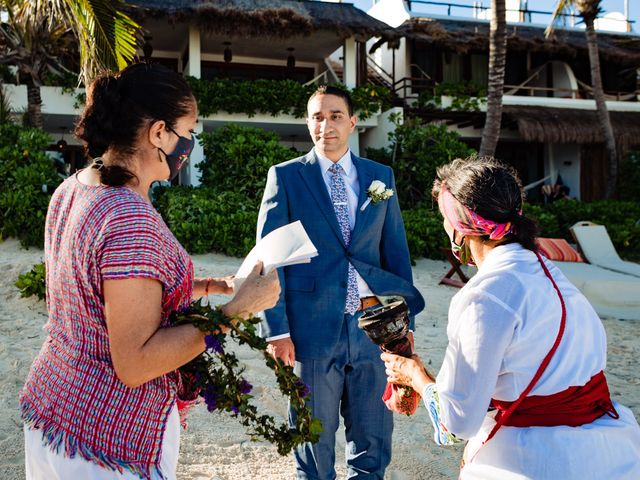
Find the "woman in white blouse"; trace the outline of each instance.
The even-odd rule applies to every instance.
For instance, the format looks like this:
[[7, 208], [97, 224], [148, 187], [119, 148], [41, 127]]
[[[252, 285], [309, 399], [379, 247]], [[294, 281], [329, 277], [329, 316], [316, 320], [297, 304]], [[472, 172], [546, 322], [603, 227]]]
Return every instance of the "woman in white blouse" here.
[[449, 342], [441, 369], [436, 378], [430, 375], [417, 355], [409, 359], [386, 353], [382, 355], [390, 382], [411, 386], [422, 395], [433, 424], [437, 444], [450, 444], [468, 439], [460, 479], [640, 479], [640, 427], [629, 409], [611, 400], [603, 371], [606, 363], [606, 338], [602, 323], [587, 300], [554, 265], [536, 252], [536, 224], [522, 214], [523, 191], [515, 170], [491, 158], [457, 159], [440, 168], [433, 188], [454, 253], [462, 262], [477, 265], [478, 272], [451, 301], [447, 333]]

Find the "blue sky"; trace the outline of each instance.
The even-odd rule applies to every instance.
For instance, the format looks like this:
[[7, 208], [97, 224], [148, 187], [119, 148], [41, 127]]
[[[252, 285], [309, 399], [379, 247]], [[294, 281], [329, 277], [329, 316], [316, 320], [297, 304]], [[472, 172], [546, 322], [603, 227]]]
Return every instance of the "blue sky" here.
[[[633, 26], [634, 32], [640, 32], [640, 0], [629, 0], [629, 11], [631, 20], [636, 22]], [[554, 0], [528, 0], [529, 8], [541, 11], [551, 11], [556, 3]], [[602, 7], [605, 13], [615, 11], [624, 12], [624, 0], [602, 0]], [[353, 3], [358, 7], [366, 11], [372, 6], [374, 0], [345, 0], [348, 2]], [[435, 13], [444, 12], [441, 8], [431, 6], [415, 4], [414, 10]], [[473, 5], [473, 0], [450, 0], [451, 3], [464, 4]], [[463, 16], [463, 9], [457, 9], [455, 15]], [[490, 6], [490, 0], [482, 0], [484, 6]], [[443, 3], [447, 0], [435, 0]], [[541, 22], [534, 19], [535, 24]]]

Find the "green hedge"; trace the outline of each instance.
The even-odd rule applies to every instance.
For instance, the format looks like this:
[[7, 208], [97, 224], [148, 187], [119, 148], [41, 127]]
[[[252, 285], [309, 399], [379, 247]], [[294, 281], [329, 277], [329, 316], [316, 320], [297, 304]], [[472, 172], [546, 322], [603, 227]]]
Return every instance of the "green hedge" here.
[[33, 246], [44, 247], [44, 228], [46, 213], [51, 194], [63, 180], [57, 172], [52, 159], [45, 154], [45, 149], [50, 143], [49, 135], [37, 129], [23, 127], [12, 124], [0, 124], [0, 238], [12, 237], [18, 238], [24, 247]]
[[[154, 204], [175, 236], [190, 254], [216, 252], [239, 257], [245, 256], [255, 244], [258, 205], [243, 195], [232, 192], [219, 192], [211, 188], [199, 187], [174, 186], [157, 188], [153, 193]], [[442, 220], [438, 211], [426, 208], [402, 211], [410, 251], [412, 258], [428, 257], [433, 258], [442, 258], [440, 247], [450, 245], [442, 225]]]
[[217, 252], [232, 256], [245, 256], [254, 245], [258, 210], [253, 202], [248, 201], [245, 196], [232, 192], [218, 192], [213, 189], [202, 187], [173, 186], [156, 188], [153, 193], [154, 203], [172, 232], [190, 254]]
[[[257, 114], [268, 114], [274, 116], [289, 114], [302, 119], [306, 114], [306, 106], [308, 98], [317, 87], [316, 85], [304, 85], [293, 80], [273, 80], [263, 79], [242, 81], [223, 79], [208, 80], [186, 77], [198, 102], [199, 113], [204, 116], [209, 116], [218, 112], [237, 113], [245, 114], [251, 117]], [[368, 84], [353, 89], [347, 89], [339, 85], [335, 85], [350, 92], [356, 112], [362, 121], [379, 111], [384, 111], [390, 107], [390, 91], [385, 87]]]
[[281, 145], [277, 134], [257, 128], [229, 124], [212, 132], [204, 132], [200, 134], [199, 138], [204, 150], [205, 158], [197, 167], [201, 172], [201, 185], [220, 191], [231, 191], [245, 196], [254, 203], [257, 208], [261, 199], [265, 184], [268, 170], [271, 166], [299, 156], [301, 152]]
[[440, 124], [432, 124], [422, 125], [421, 120], [408, 118], [403, 124], [396, 123], [396, 129], [390, 136], [393, 146], [388, 149], [368, 149], [366, 156], [372, 159], [393, 166], [400, 204], [403, 209], [412, 209], [431, 199], [431, 191], [438, 167], [451, 161], [456, 158], [464, 158], [477, 153], [460, 140], [460, 136], [455, 132], [447, 131], [446, 125]]
[[410, 254], [413, 262], [416, 258], [424, 257], [434, 259], [440, 259], [445, 258], [439, 248], [451, 246], [448, 237], [443, 227], [442, 217], [436, 207], [432, 208], [423, 207], [402, 211]]

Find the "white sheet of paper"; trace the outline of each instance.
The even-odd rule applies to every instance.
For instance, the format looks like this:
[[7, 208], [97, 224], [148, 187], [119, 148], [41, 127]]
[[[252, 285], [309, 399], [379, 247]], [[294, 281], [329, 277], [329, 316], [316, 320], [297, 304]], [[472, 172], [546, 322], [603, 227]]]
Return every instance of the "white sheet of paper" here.
[[308, 236], [301, 222], [297, 221], [281, 227], [271, 232], [260, 240], [249, 253], [236, 273], [233, 286], [236, 291], [258, 261], [263, 261], [263, 274], [267, 274], [275, 268], [302, 263], [309, 263], [313, 257], [317, 256], [318, 252]]

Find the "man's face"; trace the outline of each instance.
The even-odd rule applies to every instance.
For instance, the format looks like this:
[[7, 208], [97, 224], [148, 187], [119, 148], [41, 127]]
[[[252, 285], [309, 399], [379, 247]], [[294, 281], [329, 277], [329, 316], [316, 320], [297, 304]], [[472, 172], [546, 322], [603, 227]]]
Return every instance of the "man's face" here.
[[329, 94], [320, 94], [311, 99], [308, 104], [308, 116], [306, 120], [311, 137], [319, 153], [333, 161], [338, 161], [347, 150], [348, 146], [348, 138], [355, 128], [357, 117], [349, 115], [346, 101], [340, 97]]

